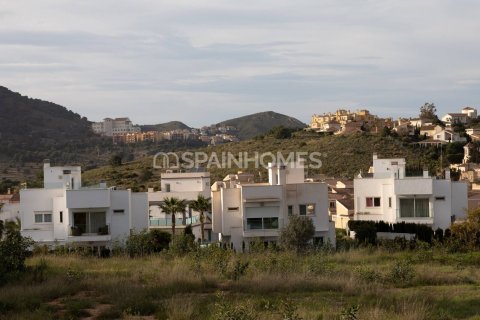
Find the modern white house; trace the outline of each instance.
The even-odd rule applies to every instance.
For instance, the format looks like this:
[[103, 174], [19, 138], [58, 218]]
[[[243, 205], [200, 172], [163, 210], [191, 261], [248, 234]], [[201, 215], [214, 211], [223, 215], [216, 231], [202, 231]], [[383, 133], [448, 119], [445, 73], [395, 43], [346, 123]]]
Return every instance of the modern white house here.
[[44, 188], [34, 189], [24, 189], [20, 191], [20, 208], [21, 230], [22, 235], [30, 237], [39, 244], [54, 245], [73, 244], [98, 248], [111, 246], [113, 241], [123, 241], [134, 230], [138, 231], [148, 228], [148, 205], [146, 193], [134, 193], [129, 190], [118, 190], [101, 185], [89, 188], [82, 188], [81, 179], [81, 170], [80, 166], [60, 167], [51, 167], [49, 162], [44, 162]]
[[360, 220], [383, 221], [389, 223], [405, 222], [426, 224], [431, 226], [435, 229], [440, 228], [444, 229], [449, 228], [452, 222], [465, 217], [468, 205], [467, 200], [468, 188], [466, 182], [455, 182], [450, 179], [450, 170], [446, 169], [444, 178], [430, 177], [427, 169], [421, 176], [409, 176], [406, 170], [406, 163], [404, 158], [392, 159], [380, 159], [374, 154], [373, 159], [372, 175], [364, 176], [360, 175], [354, 179], [354, 189], [355, 207], [354, 220]]
[[[176, 228], [182, 230], [188, 225], [192, 225], [192, 230], [197, 240], [201, 238], [200, 217], [200, 213], [191, 209], [190, 203], [195, 200], [201, 195], [206, 198], [210, 198], [210, 172], [177, 172], [169, 171], [161, 174], [161, 191], [154, 191], [152, 187], [148, 190], [149, 218], [149, 229], [163, 229], [170, 232], [172, 224], [171, 215], [163, 212], [160, 207], [166, 197], [175, 197], [181, 200], [185, 200], [187, 204], [185, 212], [176, 214]], [[211, 212], [203, 212], [206, 218], [204, 224], [204, 238], [206, 242], [214, 242], [218, 239], [217, 235], [212, 232], [211, 223]]]
[[269, 183], [254, 183], [252, 174], [241, 173], [234, 175], [229, 175], [222, 181], [215, 182], [212, 186], [212, 207], [213, 231], [219, 234], [219, 241], [239, 251], [244, 249], [248, 250], [249, 243], [258, 239], [266, 243], [277, 241], [281, 229], [287, 224], [291, 215], [301, 215], [312, 219], [316, 229], [314, 241], [321, 243], [329, 242], [335, 246], [335, 230], [333, 222], [329, 218], [328, 207], [329, 206], [327, 184], [319, 182], [306, 182], [303, 166], [298, 163], [288, 165], [280, 164], [269, 164], [268, 170], [269, 174]]

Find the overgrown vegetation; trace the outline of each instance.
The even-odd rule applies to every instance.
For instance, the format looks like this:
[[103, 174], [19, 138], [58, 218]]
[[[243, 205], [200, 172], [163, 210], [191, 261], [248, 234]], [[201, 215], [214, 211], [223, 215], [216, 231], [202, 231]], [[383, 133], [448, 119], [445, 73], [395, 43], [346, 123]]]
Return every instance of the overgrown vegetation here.
[[180, 255], [173, 254], [169, 251], [131, 259], [122, 254], [105, 259], [75, 254], [39, 254], [27, 260], [28, 268], [37, 269], [36, 275], [32, 272], [3, 286], [0, 291], [0, 319], [79, 319], [89, 316], [99, 319], [116, 319], [137, 316], [151, 316], [156, 319], [384, 319], [439, 319], [472, 318], [480, 312], [478, 285], [480, 284], [480, 252], [449, 253], [439, 247], [428, 247], [392, 252], [380, 248], [367, 248], [331, 253], [320, 252], [304, 255], [267, 249], [260, 252], [241, 254], [215, 247], [208, 247]]

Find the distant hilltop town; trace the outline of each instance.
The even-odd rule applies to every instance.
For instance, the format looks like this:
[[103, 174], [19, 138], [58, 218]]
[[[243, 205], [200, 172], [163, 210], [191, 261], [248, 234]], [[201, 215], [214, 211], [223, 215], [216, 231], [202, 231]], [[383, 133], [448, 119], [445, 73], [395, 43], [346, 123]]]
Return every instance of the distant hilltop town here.
[[106, 136], [112, 137], [113, 143], [126, 143], [128, 144], [147, 141], [154, 142], [165, 140], [176, 140], [181, 141], [194, 140], [198, 140], [211, 145], [215, 145], [227, 142], [235, 142], [240, 141], [236, 135], [237, 129], [232, 126], [206, 126], [199, 129], [193, 128], [161, 131], [151, 130], [142, 132], [141, 127], [133, 125], [131, 120], [127, 117], [119, 118], [106, 118], [101, 122], [93, 122], [92, 129], [95, 133]]
[[460, 113], [447, 113], [440, 120], [433, 114], [429, 117], [407, 118], [400, 118], [396, 121], [391, 118], [381, 118], [372, 114], [366, 109], [354, 111], [340, 109], [333, 113], [332, 112], [326, 113], [320, 115], [314, 114], [311, 119], [309, 130], [320, 132], [329, 133], [337, 135], [366, 131], [373, 133], [378, 133], [382, 132], [386, 129], [401, 135], [412, 135], [419, 134], [428, 138], [420, 143], [425, 144], [435, 144], [451, 142], [464, 142], [467, 140], [465, 136], [461, 134], [460, 130], [455, 129], [455, 127], [462, 126], [466, 134], [474, 141], [480, 141], [480, 129], [468, 128], [477, 124], [477, 109], [470, 107], [464, 107]]

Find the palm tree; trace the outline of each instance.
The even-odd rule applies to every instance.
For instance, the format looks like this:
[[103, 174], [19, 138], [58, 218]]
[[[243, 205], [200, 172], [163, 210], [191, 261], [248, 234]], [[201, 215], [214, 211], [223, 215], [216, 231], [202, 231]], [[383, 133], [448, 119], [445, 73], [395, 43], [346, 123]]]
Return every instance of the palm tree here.
[[210, 198], [207, 198], [202, 195], [198, 195], [197, 199], [193, 201], [190, 205], [191, 208], [196, 211], [200, 213], [201, 236], [201, 242], [203, 245], [204, 239], [204, 227], [205, 217], [204, 212], [207, 212], [211, 210], [211, 207]]
[[163, 212], [167, 214], [171, 214], [172, 218], [172, 234], [174, 237], [175, 233], [176, 222], [176, 218], [175, 214], [178, 213], [184, 212], [186, 207], [186, 203], [185, 200], [181, 200], [175, 197], [166, 197], [160, 207]]

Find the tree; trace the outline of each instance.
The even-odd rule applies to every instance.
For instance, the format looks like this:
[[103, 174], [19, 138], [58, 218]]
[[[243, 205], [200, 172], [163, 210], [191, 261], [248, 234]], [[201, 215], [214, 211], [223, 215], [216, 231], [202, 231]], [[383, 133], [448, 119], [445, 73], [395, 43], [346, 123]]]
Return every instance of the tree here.
[[480, 208], [476, 209], [468, 212], [466, 221], [460, 223], [456, 223], [452, 225], [451, 230], [452, 237], [458, 241], [466, 249], [472, 250], [480, 246]]
[[4, 234], [3, 239], [0, 239], [0, 283], [4, 282], [11, 276], [25, 270], [25, 261], [28, 255], [28, 250], [34, 243], [31, 239], [21, 236], [20, 229], [16, 223], [12, 221], [5, 222]]
[[150, 239], [152, 246], [152, 251], [155, 252], [160, 252], [163, 250], [168, 248], [169, 244], [171, 241], [172, 236], [170, 233], [160, 230], [156, 229], [152, 229], [149, 233], [150, 233]]
[[312, 240], [315, 233], [315, 227], [311, 219], [307, 217], [294, 215], [294, 216], [289, 217], [289, 223], [281, 230], [280, 237], [279, 241], [282, 247], [288, 250], [293, 250], [298, 253], [303, 252], [307, 249], [309, 242]]
[[184, 212], [186, 207], [186, 203], [185, 200], [181, 200], [175, 197], [166, 197], [160, 207], [163, 212], [167, 214], [171, 214], [172, 218], [172, 233], [173, 237], [175, 235], [176, 219], [176, 213], [180, 213]]
[[121, 155], [117, 154], [111, 157], [109, 162], [111, 166], [116, 167], [116, 166], [120, 166], [122, 163], [122, 159]]
[[423, 118], [433, 120], [438, 117], [436, 115], [437, 110], [434, 104], [435, 103], [431, 103], [427, 102], [422, 106], [420, 108], [420, 118]]
[[211, 206], [210, 199], [205, 197], [202, 195], [198, 195], [197, 199], [193, 201], [190, 205], [191, 208], [196, 211], [199, 212], [200, 216], [201, 236], [201, 242], [203, 245], [204, 241], [204, 234], [205, 212], [209, 212], [211, 210]]

